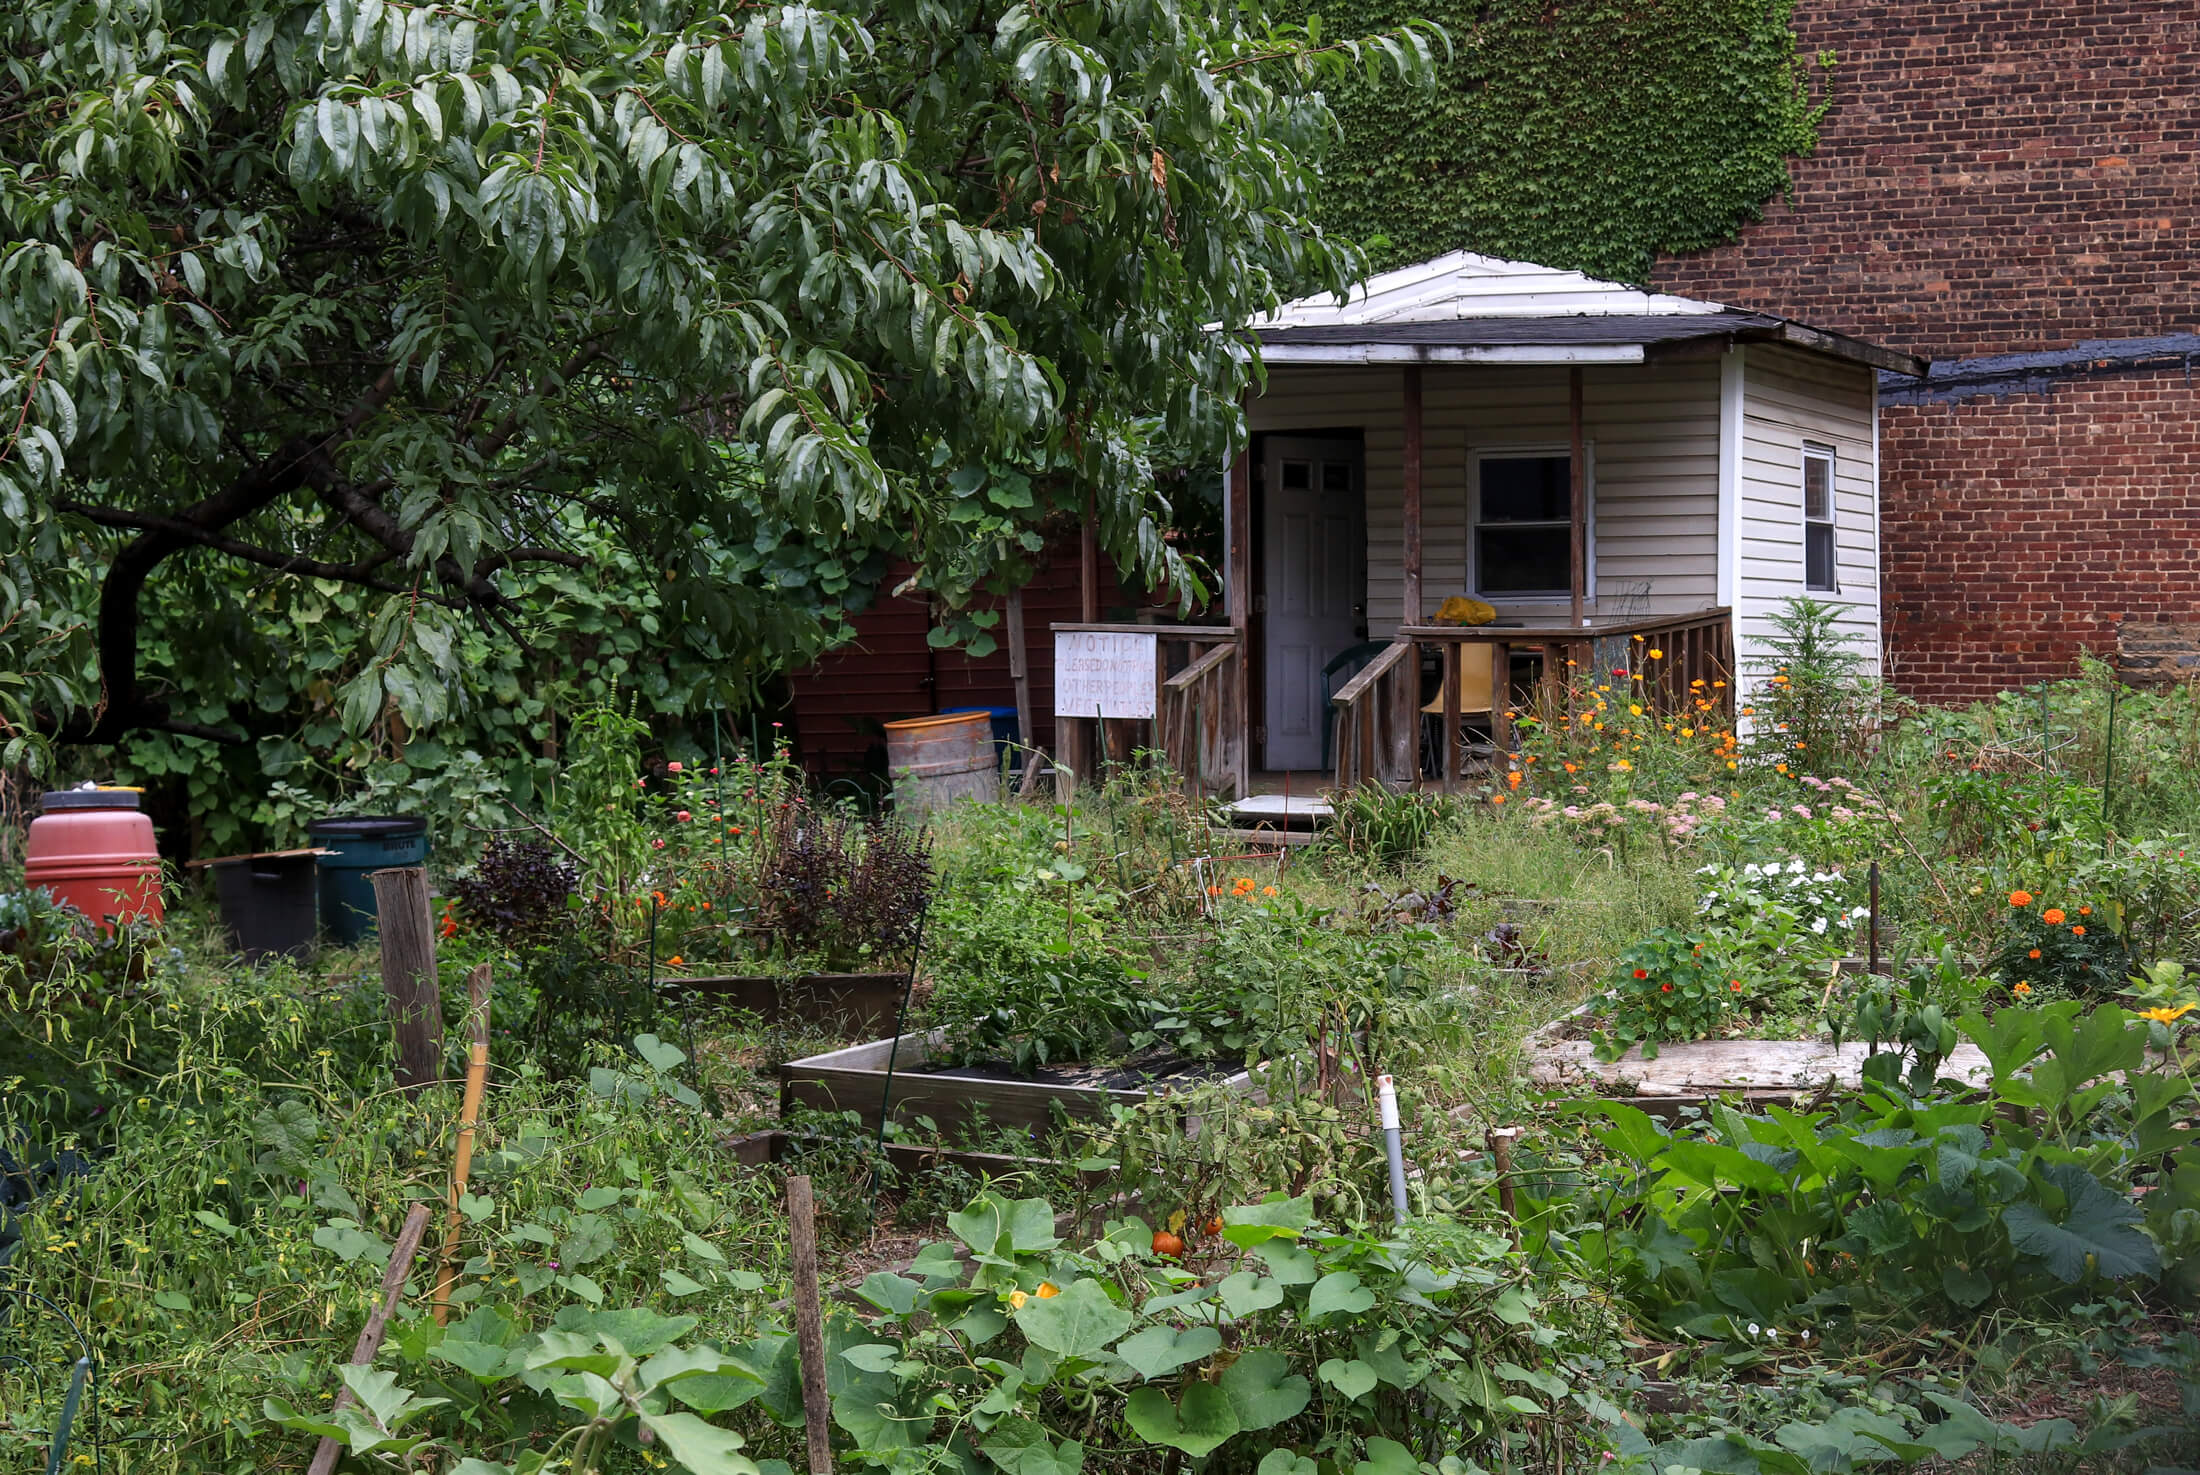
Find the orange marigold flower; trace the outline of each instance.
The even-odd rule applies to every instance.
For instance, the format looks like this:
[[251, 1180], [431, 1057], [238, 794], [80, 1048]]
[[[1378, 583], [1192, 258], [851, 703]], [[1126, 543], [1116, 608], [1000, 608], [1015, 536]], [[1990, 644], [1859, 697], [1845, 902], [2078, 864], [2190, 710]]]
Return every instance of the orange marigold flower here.
[[676, 954], [665, 960], [668, 966], [678, 967], [684, 965], [684, 958], [680, 955]]
[[1494, 805], [1503, 805], [1506, 801], [1506, 796], [1501, 794], [1491, 795], [1490, 802]]
[[1518, 770], [1513, 770], [1508, 773], [1506, 781], [1509, 787], [1517, 789], [1524, 780], [1524, 774]]
[[1220, 896], [1222, 893], [1222, 887], [1218, 884], [1213, 884], [1207, 888], [1209, 896]]
[[2065, 914], [2061, 909], [2052, 907], [2045, 910], [2042, 915], [2042, 920], [2049, 925], [2061, 925], [2065, 920]]
[[656, 904], [660, 907], [668, 906], [668, 899], [665, 893], [661, 890], [653, 890], [651, 894]]
[[2029, 950], [2028, 957], [2033, 960], [2038, 960], [2042, 955], [2041, 950], [2036, 948]]
[[2091, 916], [2093, 909], [2090, 905], [2083, 905], [2078, 908], [2078, 914], [2081, 916]]
[[1262, 895], [1269, 897], [1273, 897], [1279, 894], [1278, 889], [1275, 885], [1269, 885], [1262, 888]]
[[2034, 899], [2032, 894], [2023, 890], [2017, 890], [2010, 893], [2008, 899], [2010, 905], [2014, 907], [2028, 907]]
[[2087, 929], [2084, 925], [2074, 925], [2071, 929], [2074, 935], [2079, 936], [2086, 935]]
[[2012, 992], [2020, 997], [2027, 996], [2033, 991], [2032, 986], [2027, 981], [2019, 981], [2013, 988]]

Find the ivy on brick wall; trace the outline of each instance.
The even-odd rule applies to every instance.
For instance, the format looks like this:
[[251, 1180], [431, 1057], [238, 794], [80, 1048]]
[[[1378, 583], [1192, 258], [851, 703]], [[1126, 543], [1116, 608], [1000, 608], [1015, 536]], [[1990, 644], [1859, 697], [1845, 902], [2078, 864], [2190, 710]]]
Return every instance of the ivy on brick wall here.
[[1332, 96], [1345, 136], [1325, 165], [1320, 216], [1331, 229], [1373, 243], [1379, 269], [1466, 249], [1640, 283], [1657, 253], [1697, 250], [1725, 242], [1790, 185], [1789, 161], [1813, 150], [1828, 79], [1797, 54], [1789, 0], [1310, 0], [1323, 33], [1347, 36], [1421, 17], [1442, 25], [1455, 45], [1432, 90], [1355, 84]]

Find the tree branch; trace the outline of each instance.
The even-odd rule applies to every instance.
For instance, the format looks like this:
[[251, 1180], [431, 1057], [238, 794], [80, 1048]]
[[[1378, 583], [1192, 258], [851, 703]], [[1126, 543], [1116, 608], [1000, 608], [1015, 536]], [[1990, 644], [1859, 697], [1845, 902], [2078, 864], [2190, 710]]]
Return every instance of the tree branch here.
[[[191, 543], [283, 573], [334, 580], [387, 593], [410, 594], [409, 588], [372, 577], [372, 570], [391, 560], [386, 550], [358, 564], [342, 564], [279, 552], [218, 534], [181, 519], [70, 501], [55, 502], [56, 510], [80, 516], [97, 525], [127, 530], [164, 532]], [[419, 597], [456, 608], [463, 602], [443, 595], [423, 593]]]

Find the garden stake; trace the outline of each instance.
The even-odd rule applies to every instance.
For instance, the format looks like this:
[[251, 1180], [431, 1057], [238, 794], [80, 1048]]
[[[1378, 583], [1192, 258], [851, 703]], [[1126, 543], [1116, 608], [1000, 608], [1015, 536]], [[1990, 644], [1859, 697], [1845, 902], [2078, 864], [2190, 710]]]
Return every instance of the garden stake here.
[[1879, 936], [1880, 890], [1880, 864], [1874, 859], [1869, 868], [1868, 973], [1876, 978], [1881, 972]]
[[1512, 1172], [1511, 1149], [1518, 1132], [1517, 1128], [1489, 1129], [1486, 1141], [1497, 1171], [1497, 1193], [1500, 1209], [1508, 1221], [1508, 1231], [1515, 1249], [1519, 1246], [1519, 1240], [1514, 1189], [1511, 1176]]
[[446, 1237], [441, 1251], [439, 1275], [432, 1309], [436, 1325], [445, 1326], [449, 1312], [449, 1295], [455, 1275], [454, 1254], [460, 1230], [460, 1200], [466, 1193], [488, 1063], [490, 966], [486, 961], [474, 968], [468, 979], [471, 1044], [446, 1220]]
[[1384, 1135], [1388, 1162], [1389, 1186], [1396, 1223], [1403, 1225], [1408, 1218], [1406, 1177], [1402, 1153], [1401, 1124], [1393, 1078], [1388, 1074], [1382, 1074], [1376, 1080], [1380, 1124]]
[[2120, 691], [2120, 684], [2111, 687], [2104, 753], [2104, 774], [2102, 783], [2101, 818], [2104, 831], [2109, 829], [2111, 791], [2118, 696]]
[[[387, 1326], [418, 1252], [431, 1213], [426, 1203], [415, 1203], [409, 1212], [390, 1255], [377, 1304], [367, 1320], [354, 1347], [350, 1366], [370, 1367], [386, 1333]], [[308, 1475], [332, 1475], [342, 1448], [334, 1438], [323, 1436], [308, 1468]], [[331, 1415], [355, 1401], [348, 1386], [340, 1390], [331, 1408]]]
[[824, 1340], [818, 1272], [812, 1180], [806, 1175], [793, 1175], [785, 1180], [789, 1216], [793, 1286], [809, 1468], [812, 1475], [831, 1475], [832, 1465]]
[[887, 1060], [881, 1101], [880, 1118], [870, 1175], [868, 1217], [872, 1223], [876, 1223], [876, 1198], [882, 1175], [881, 1170], [884, 1159], [884, 1141], [890, 1114], [891, 1089], [907, 1013], [921, 956], [929, 909], [929, 899], [926, 910], [919, 920], [915, 942], [910, 954], [903, 997], [899, 1003]]

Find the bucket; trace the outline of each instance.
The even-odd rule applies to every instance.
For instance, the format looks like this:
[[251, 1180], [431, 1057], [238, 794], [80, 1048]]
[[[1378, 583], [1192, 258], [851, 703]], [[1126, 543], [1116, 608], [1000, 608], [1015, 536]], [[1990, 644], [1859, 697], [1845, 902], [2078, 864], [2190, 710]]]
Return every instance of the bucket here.
[[959, 800], [994, 798], [999, 781], [990, 714], [983, 710], [885, 722], [888, 765], [895, 808], [909, 818], [920, 818]]
[[40, 815], [29, 826], [25, 871], [26, 886], [47, 888], [59, 902], [69, 904], [111, 931], [115, 923], [141, 920], [156, 924], [162, 920], [161, 878], [158, 852], [151, 819], [140, 811], [138, 790], [119, 788], [92, 788], [49, 792], [43, 798]]
[[328, 851], [317, 859], [320, 925], [337, 944], [353, 944], [373, 933], [379, 916], [370, 873], [376, 870], [420, 865], [428, 853], [425, 821], [415, 817], [360, 817], [334, 817], [310, 824], [307, 831], [316, 845]]
[[247, 962], [281, 954], [302, 959], [311, 948], [316, 930], [317, 857], [310, 851], [239, 856], [212, 863], [211, 868], [223, 918]]

